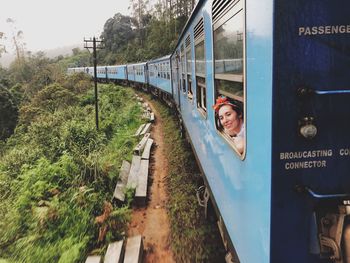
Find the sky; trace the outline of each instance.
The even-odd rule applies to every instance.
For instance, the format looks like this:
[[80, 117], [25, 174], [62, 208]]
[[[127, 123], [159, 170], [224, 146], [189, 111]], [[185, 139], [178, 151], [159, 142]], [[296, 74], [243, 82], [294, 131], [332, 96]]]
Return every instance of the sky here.
[[[14, 19], [16, 31], [20, 30], [23, 31], [23, 42], [26, 43], [26, 50], [34, 52], [48, 50], [78, 44], [83, 44], [84, 37], [89, 38], [94, 36], [98, 37], [102, 33], [104, 24], [108, 19], [114, 16], [118, 12], [124, 15], [130, 15], [129, 6], [129, 0], [97, 0], [93, 1], [89, 0], [1, 0], [0, 17], [0, 32], [4, 32], [8, 39], [12, 36], [10, 24], [5, 21], [9, 18]], [[13, 45], [6, 42], [8, 52], [13, 52]]]

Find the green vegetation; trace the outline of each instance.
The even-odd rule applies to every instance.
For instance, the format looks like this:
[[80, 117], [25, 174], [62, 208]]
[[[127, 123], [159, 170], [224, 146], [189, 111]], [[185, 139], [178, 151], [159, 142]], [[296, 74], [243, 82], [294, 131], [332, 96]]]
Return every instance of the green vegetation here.
[[163, 105], [154, 101], [156, 106], [162, 117], [165, 137], [165, 149], [170, 150], [165, 153], [169, 163], [169, 173], [167, 177], [167, 184], [169, 200], [168, 207], [171, 230], [171, 246], [177, 263], [178, 262], [224, 262], [224, 251], [218, 230], [216, 224], [205, 219], [203, 207], [199, 206], [196, 196], [196, 190], [202, 183], [202, 179], [191, 148], [189, 144], [181, 137], [178, 122], [173, 114], [170, 114], [170, 110]]
[[133, 90], [112, 85], [99, 85], [101, 114], [99, 131], [95, 130], [94, 107], [94, 99], [90, 81], [83, 75], [71, 75], [59, 83], [53, 83], [42, 88], [19, 109], [19, 123], [13, 135], [2, 146], [0, 153], [0, 252], [3, 262], [6, 258], [11, 262], [81, 262], [92, 249], [103, 249], [106, 242], [122, 238], [130, 215], [129, 206], [116, 208], [110, 202], [118, 176], [118, 170], [123, 158], [131, 159], [131, 152], [137, 141], [132, 135], [140, 124], [140, 109], [133, 98]]
[[173, 50], [188, 18], [195, 4], [196, 0], [162, 1], [158, 1], [155, 5], [150, 8], [149, 0], [130, 0], [132, 16], [125, 16], [119, 13], [116, 14], [111, 18], [106, 21], [101, 36], [105, 43], [105, 49], [98, 51], [99, 62], [109, 65], [143, 61], [159, 57], [170, 54]]

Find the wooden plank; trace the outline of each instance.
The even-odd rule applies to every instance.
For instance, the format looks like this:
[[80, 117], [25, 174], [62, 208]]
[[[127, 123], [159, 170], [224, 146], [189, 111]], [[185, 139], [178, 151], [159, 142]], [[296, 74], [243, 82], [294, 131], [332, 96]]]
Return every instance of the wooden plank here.
[[155, 118], [155, 116], [153, 112], [150, 114], [150, 121], [153, 122], [154, 122]]
[[115, 188], [113, 197], [123, 202], [124, 202], [125, 198], [125, 190], [128, 179], [129, 174], [131, 166], [130, 163], [124, 160], [123, 160], [121, 168], [120, 167], [119, 178], [117, 184]]
[[138, 172], [140, 168], [141, 161], [141, 157], [136, 155], [133, 155], [133, 157], [129, 174], [127, 183], [127, 187], [132, 188], [136, 188], [138, 180]]
[[134, 149], [134, 154], [141, 155], [142, 152], [145, 146], [147, 141], [150, 136], [150, 133], [146, 133], [139, 143]]
[[124, 263], [140, 263], [142, 262], [143, 252], [143, 247], [142, 236], [140, 235], [136, 235], [138, 236], [130, 237], [128, 238], [125, 251]]
[[148, 138], [148, 141], [147, 139], [146, 145], [143, 151], [141, 159], [144, 159], [149, 160], [151, 149], [152, 146], [154, 141], [152, 140], [154, 139]]
[[151, 123], [147, 123], [141, 133], [141, 135], [143, 135], [150, 132], [151, 128]]
[[124, 240], [119, 241], [115, 242], [109, 244], [104, 258], [104, 263], [120, 263], [122, 262], [123, 250], [123, 246]]
[[140, 125], [140, 126], [136, 132], [135, 131], [135, 136], [139, 136], [141, 132], [144, 128], [146, 125], [147, 124], [144, 124]]
[[141, 160], [141, 163], [138, 175], [138, 181], [135, 194], [135, 202], [139, 205], [145, 206], [146, 205], [147, 191], [148, 174], [149, 166], [149, 160]]
[[101, 256], [97, 256], [96, 255], [92, 256], [88, 256], [85, 262], [86, 263], [100, 263], [101, 260]]

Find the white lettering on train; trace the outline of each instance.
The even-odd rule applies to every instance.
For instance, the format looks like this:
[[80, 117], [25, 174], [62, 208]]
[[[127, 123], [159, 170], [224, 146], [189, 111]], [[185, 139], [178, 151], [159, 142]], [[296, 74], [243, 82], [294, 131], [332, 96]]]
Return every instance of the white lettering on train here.
[[350, 154], [350, 148], [343, 148], [339, 150], [339, 155], [342, 156], [349, 156]]
[[314, 26], [308, 27], [310, 26], [303, 27], [299, 27], [298, 31], [298, 35], [301, 36], [321, 35], [332, 34], [350, 34], [350, 25], [323, 25], [321, 26]]
[[315, 161], [309, 161], [293, 162], [289, 162], [285, 163], [285, 168], [286, 170], [299, 169], [319, 168], [323, 168], [327, 166], [326, 160], [319, 160]]
[[288, 152], [281, 152], [280, 155], [280, 160], [300, 159], [314, 158], [323, 157], [330, 157], [334, 154], [333, 153], [332, 149], [325, 149], [321, 150], [314, 150], [306, 151]]

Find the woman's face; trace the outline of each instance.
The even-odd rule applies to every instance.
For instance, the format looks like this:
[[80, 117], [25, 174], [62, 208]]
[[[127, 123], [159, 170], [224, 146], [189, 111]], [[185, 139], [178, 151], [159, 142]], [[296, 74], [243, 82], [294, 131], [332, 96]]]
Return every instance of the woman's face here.
[[221, 106], [218, 113], [219, 117], [219, 120], [224, 129], [224, 130], [228, 135], [233, 136], [240, 132], [241, 126], [241, 120], [236, 111], [229, 105], [224, 105], [222, 106]]

